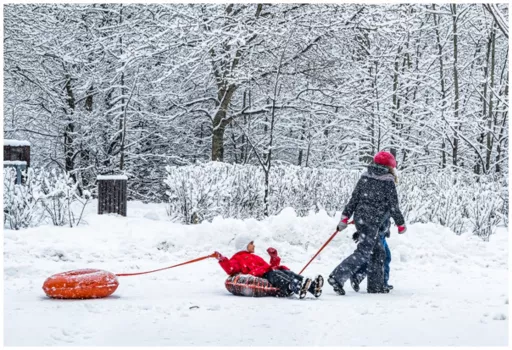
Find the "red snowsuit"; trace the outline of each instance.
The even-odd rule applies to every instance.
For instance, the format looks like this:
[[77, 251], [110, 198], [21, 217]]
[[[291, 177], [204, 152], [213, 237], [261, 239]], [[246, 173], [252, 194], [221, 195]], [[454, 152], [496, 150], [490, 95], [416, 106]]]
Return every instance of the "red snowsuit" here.
[[271, 270], [290, 270], [285, 266], [279, 266], [281, 260], [279, 256], [270, 257], [270, 265], [259, 256], [247, 251], [240, 251], [234, 255], [229, 259], [223, 256], [218, 262], [228, 275], [235, 275], [239, 273], [252, 275], [257, 277], [261, 277]]

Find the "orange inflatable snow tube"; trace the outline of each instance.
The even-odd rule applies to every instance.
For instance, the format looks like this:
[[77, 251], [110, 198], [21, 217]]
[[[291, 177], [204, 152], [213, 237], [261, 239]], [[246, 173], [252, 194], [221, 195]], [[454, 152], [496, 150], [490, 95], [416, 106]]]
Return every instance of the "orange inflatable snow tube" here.
[[116, 275], [107, 271], [95, 269], [79, 269], [65, 272], [53, 275], [46, 279], [43, 285], [43, 289], [48, 297], [62, 299], [83, 299], [102, 298], [111, 295], [117, 288], [119, 283]]
[[239, 275], [230, 276], [226, 279], [225, 284], [226, 289], [231, 293], [238, 296], [262, 297], [267, 296], [276, 296], [280, 294], [279, 288], [273, 287], [268, 280], [250, 275], [238, 274]]

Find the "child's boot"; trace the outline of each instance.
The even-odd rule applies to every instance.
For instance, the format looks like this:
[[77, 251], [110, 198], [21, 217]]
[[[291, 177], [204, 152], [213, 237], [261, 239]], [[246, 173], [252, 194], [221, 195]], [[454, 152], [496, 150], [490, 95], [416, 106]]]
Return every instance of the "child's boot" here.
[[299, 294], [299, 298], [301, 299], [305, 298], [306, 295], [311, 284], [312, 284], [312, 280], [309, 278], [305, 278], [300, 288]]
[[322, 276], [320, 275], [318, 275], [313, 281], [310, 286], [308, 291], [312, 294], [317, 298], [321, 296], [322, 292], [322, 288], [324, 284], [324, 280]]

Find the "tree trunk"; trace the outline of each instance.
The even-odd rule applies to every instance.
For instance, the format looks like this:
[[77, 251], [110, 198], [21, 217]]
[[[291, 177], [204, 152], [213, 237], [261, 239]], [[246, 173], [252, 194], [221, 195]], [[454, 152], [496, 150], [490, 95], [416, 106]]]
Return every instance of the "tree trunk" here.
[[224, 162], [224, 136], [226, 127], [231, 121], [227, 116], [227, 111], [233, 95], [237, 88], [235, 85], [231, 85], [226, 89], [221, 89], [218, 94], [220, 103], [217, 112], [214, 117], [213, 123], [212, 140], [212, 161], [217, 161]]
[[214, 128], [212, 135], [212, 161], [217, 161], [224, 162], [224, 144], [225, 122], [220, 122]]
[[445, 140], [443, 137], [442, 146], [442, 168], [444, 169], [446, 166], [446, 154], [445, 150], [446, 144], [445, 145]]
[[[245, 133], [242, 134], [243, 154], [243, 164], [246, 164], [249, 159], [249, 154], [250, 150], [249, 145], [249, 141], [246, 137]], [[251, 108], [252, 104], [251, 94], [251, 90], [249, 90], [248, 93], [248, 107]], [[244, 122], [244, 125], [247, 125], [247, 118], [244, 114], [243, 118]], [[249, 122], [249, 126], [250, 128], [250, 124]]]
[[392, 95], [393, 103], [393, 114], [391, 123], [393, 127], [391, 138], [391, 147], [396, 151], [397, 143], [398, 145], [397, 138], [398, 126], [399, 122], [398, 117], [399, 104], [398, 89], [398, 85], [399, 63], [399, 56], [402, 48], [399, 46], [398, 52], [396, 56], [394, 65], [393, 86], [393, 97]]
[[[376, 127], [375, 118], [376, 120], [375, 112], [375, 108], [374, 103], [372, 103], [372, 107], [371, 120], [368, 127], [369, 128], [370, 140], [370, 146], [369, 151], [370, 155], [376, 154], [375, 153], [375, 131]], [[371, 84], [372, 90], [375, 94], [376, 85], [375, 87], [375, 78], [371, 79], [372, 77], [372, 67], [370, 66], [369, 70], [369, 74], [371, 81]], [[377, 71], [375, 71], [375, 76], [377, 75]], [[376, 98], [376, 101], [378, 101], [378, 98]]]
[[489, 102], [488, 119], [487, 128], [488, 126], [486, 144], [487, 148], [486, 153], [486, 162], [485, 169], [486, 173], [490, 171], [490, 162], [493, 144], [492, 143], [492, 138], [491, 133], [493, 126], [493, 119], [492, 115], [493, 111], [493, 95], [495, 63], [495, 44], [496, 28], [496, 24], [494, 24], [491, 34], [492, 47], [491, 50], [491, 69], [490, 73], [491, 77], [489, 96]]
[[[441, 114], [444, 115], [446, 104], [446, 93], [444, 73], [443, 52], [439, 33], [440, 19], [436, 22], [436, 15], [434, 13], [433, 18], [435, 26], [436, 38], [439, 58], [440, 64], [440, 72], [441, 94], [442, 101], [441, 108]], [[445, 149], [446, 145], [445, 140], [443, 137], [441, 148], [442, 148], [441, 154], [442, 152], [442, 168], [444, 169], [446, 166], [446, 154]], [[435, 3], [433, 6], [433, 10], [436, 11]]]
[[[453, 65], [454, 73], [453, 71], [454, 79], [454, 89], [455, 99], [454, 120], [460, 124], [459, 119], [459, 92], [458, 69], [457, 65], [458, 61], [458, 51], [457, 14], [456, 10], [457, 6], [456, 4], [451, 4], [450, 7], [451, 7], [453, 26], [453, 49], [454, 61]], [[455, 130], [453, 145], [453, 151], [452, 155], [453, 161], [453, 165], [456, 166], [458, 165], [458, 147], [459, 141], [458, 137], [457, 126], [453, 129]]]
[[[501, 171], [500, 161], [501, 159], [502, 146], [501, 145], [504, 140], [503, 138], [506, 131], [507, 132], [508, 132], [507, 127], [506, 129], [508, 113], [506, 109], [503, 113], [503, 119], [497, 144], [496, 166], [496, 173], [500, 173]], [[508, 100], [508, 86], [509, 88], [508, 79], [508, 74], [507, 76], [507, 80], [505, 84], [505, 90], [504, 92], [505, 100]], [[506, 62], [505, 65], [507, 64]]]
[[302, 127], [300, 141], [301, 141], [299, 149], [298, 162], [298, 166], [300, 166], [302, 165], [303, 155], [303, 142], [305, 138], [306, 128], [306, 118], [304, 118]]
[[[121, 65], [123, 66], [121, 76], [121, 97], [122, 95], [121, 102], [121, 114], [125, 117], [120, 119], [120, 129], [121, 133], [120, 135], [121, 139], [120, 152], [120, 170], [124, 170], [124, 161], [125, 155], [124, 148], [124, 144], [126, 133], [126, 115], [125, 108], [126, 110], [125, 97], [126, 92], [125, 85], [125, 79], [124, 72], [125, 62]], [[120, 50], [120, 54], [123, 55], [123, 44], [122, 37], [119, 38]], [[121, 26], [123, 22], [122, 12], [124, 10], [121, 6], [119, 25]]]
[[[500, 164], [502, 147], [501, 145], [503, 141], [502, 139], [504, 134], [506, 122], [507, 116], [507, 112], [504, 112], [504, 117], [502, 126], [500, 131], [499, 138], [497, 145], [496, 165], [496, 173], [500, 173], [501, 172], [501, 168]], [[508, 91], [508, 86], [507, 89]]]
[[[218, 109], [213, 119], [212, 142], [212, 161], [224, 161], [224, 134], [226, 126], [232, 121], [227, 117], [227, 111], [237, 86], [230, 83], [228, 79], [234, 78], [230, 75], [232, 75], [238, 65], [239, 65], [242, 54], [241, 50], [236, 50], [233, 60], [226, 60], [223, 58], [219, 61], [217, 55], [216, 49], [212, 48], [209, 51], [212, 58], [220, 62], [219, 64], [213, 64], [213, 73], [216, 79], [218, 94]], [[233, 11], [233, 4], [226, 6], [226, 16], [231, 17], [230, 21], [237, 22], [236, 15], [239, 11]], [[231, 57], [231, 44], [228, 43], [230, 39], [224, 42], [222, 46], [222, 52], [230, 54], [226, 56]], [[255, 18], [259, 19], [264, 4], [257, 4], [256, 9]], [[249, 41], [253, 40], [258, 36], [255, 34]]]
[[[484, 73], [483, 92], [481, 100], [483, 109], [482, 114], [482, 118], [485, 120], [487, 113], [488, 100], [486, 99], [488, 87], [489, 64], [492, 42], [492, 33], [490, 33], [489, 38], [487, 43], [486, 58], [484, 69]], [[486, 132], [482, 131], [477, 139], [480, 145], [480, 150], [483, 154], [484, 149], [484, 145], [485, 133]], [[486, 171], [485, 168], [485, 163], [479, 162], [476, 168], [476, 173], [479, 174]]]
[[93, 93], [94, 89], [92, 85], [91, 86], [88, 90], [87, 95], [85, 102], [85, 109], [89, 112], [91, 112], [93, 109]]
[[305, 167], [307, 167], [309, 166], [309, 162], [311, 149], [311, 138], [309, 134], [308, 141], [308, 147], [306, 153], [306, 160]]
[[264, 202], [264, 216], [267, 217], [269, 216], [269, 204], [268, 200], [269, 196], [269, 175], [270, 169], [268, 169], [264, 171], [265, 173], [265, 179]]
[[[74, 170], [74, 150], [73, 143], [74, 139], [75, 125], [73, 119], [75, 108], [75, 98], [71, 86], [71, 79], [69, 75], [66, 75], [66, 91], [68, 96], [67, 99], [68, 105], [70, 110], [68, 114], [68, 121], [65, 127], [64, 136], [64, 143], [65, 165], [65, 171], [70, 172]], [[75, 174], [71, 174], [72, 178], [76, 181]]]
[[233, 145], [233, 149], [234, 163], [237, 164], [239, 163], [238, 155], [237, 153], [238, 151], [236, 143], [238, 143], [237, 142], [233, 126], [231, 123], [231, 138]]
[[[84, 143], [80, 143], [80, 158], [81, 164], [89, 165], [91, 161], [90, 151], [89, 147], [84, 147]], [[88, 90], [87, 95], [85, 102], [85, 110], [90, 113], [92, 112], [93, 108], [93, 91], [94, 89], [92, 85]], [[90, 182], [88, 177], [81, 174], [80, 178], [82, 185], [86, 188], [88, 187]], [[83, 135], [85, 137], [89, 136], [89, 132]], [[80, 193], [82, 190], [80, 185], [78, 188]]]
[[375, 96], [377, 115], [377, 124], [378, 132], [377, 130], [376, 141], [377, 139], [376, 145], [372, 145], [372, 155], [376, 154], [380, 149], [382, 147], [380, 146], [381, 140], [381, 118], [380, 113], [379, 94], [377, 81], [378, 71], [378, 62], [376, 59], [375, 64], [375, 71], [374, 82], [373, 82], [375, 89]]

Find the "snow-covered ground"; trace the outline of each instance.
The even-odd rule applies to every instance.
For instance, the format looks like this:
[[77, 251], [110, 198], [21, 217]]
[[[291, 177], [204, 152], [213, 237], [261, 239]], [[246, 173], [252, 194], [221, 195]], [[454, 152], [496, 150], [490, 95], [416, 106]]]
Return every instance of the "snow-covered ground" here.
[[[47, 298], [42, 289], [43, 281], [54, 273], [83, 268], [100, 268], [116, 273], [143, 271], [167, 266], [219, 251], [229, 256], [235, 252], [233, 238], [241, 232], [255, 236], [256, 252], [267, 259], [267, 246], [275, 246], [282, 258], [282, 263], [298, 272], [332, 233], [338, 221], [321, 212], [300, 219], [290, 208], [263, 221], [251, 220], [216, 219], [210, 223], [188, 226], [170, 223], [167, 219], [164, 206], [129, 202], [127, 218], [111, 215], [96, 216], [94, 206], [88, 207], [87, 224], [76, 228], [45, 226], [18, 231], [4, 230], [4, 346], [96, 345], [109, 346], [228, 346], [232, 345], [281, 346], [506, 346], [508, 342], [508, 230], [502, 227], [487, 243], [472, 235], [457, 236], [442, 226], [431, 224], [412, 224], [405, 235], [398, 235], [394, 226], [388, 242], [393, 256], [390, 282], [396, 288], [388, 295], [365, 294], [365, 283], [357, 294], [347, 285], [347, 295], [338, 297], [326, 283], [323, 294], [318, 300], [311, 296], [305, 299], [252, 298], [232, 296], [224, 287], [225, 274], [214, 259], [146, 275], [119, 278], [120, 286], [109, 298], [94, 300], [55, 300]], [[355, 228], [351, 227], [336, 237], [306, 271], [306, 275], [321, 274], [325, 276], [356, 247], [350, 238]]]

